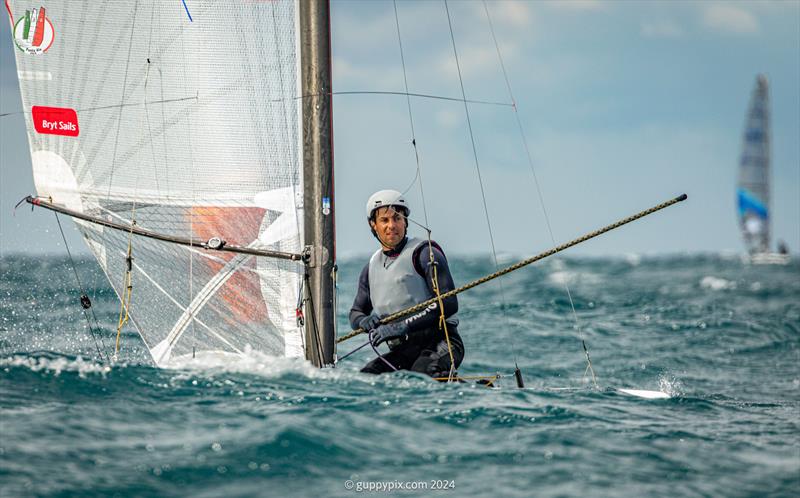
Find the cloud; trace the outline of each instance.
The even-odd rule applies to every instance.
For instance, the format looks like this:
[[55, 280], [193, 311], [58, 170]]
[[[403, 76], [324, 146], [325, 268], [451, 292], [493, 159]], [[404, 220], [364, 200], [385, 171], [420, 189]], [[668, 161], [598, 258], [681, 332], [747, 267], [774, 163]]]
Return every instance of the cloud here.
[[561, 0], [563, 1], [547, 2], [546, 5], [552, 8], [576, 11], [594, 11], [603, 9], [606, 6], [599, 0]]
[[[529, 7], [529, 4], [517, 1], [490, 2], [487, 6], [490, 12], [491, 18], [497, 29], [506, 29], [510, 27], [528, 27], [532, 24], [533, 18], [532, 13]], [[485, 15], [482, 11], [480, 14]]]
[[714, 30], [727, 33], [742, 34], [750, 34], [760, 32], [760, 27], [758, 21], [750, 12], [734, 6], [726, 4], [714, 4], [705, 9], [703, 17], [703, 21], [706, 26]]
[[651, 22], [643, 22], [641, 25], [640, 31], [643, 36], [651, 38], [679, 38], [683, 36], [684, 32], [682, 28], [673, 22], [669, 21], [655, 21]]

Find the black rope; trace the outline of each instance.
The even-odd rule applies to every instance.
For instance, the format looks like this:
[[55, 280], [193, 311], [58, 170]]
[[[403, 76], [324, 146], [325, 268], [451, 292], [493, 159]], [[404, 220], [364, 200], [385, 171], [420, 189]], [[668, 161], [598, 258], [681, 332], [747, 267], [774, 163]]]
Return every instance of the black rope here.
[[[119, 110], [112, 152], [110, 171], [108, 182], [108, 186], [106, 198], [110, 198], [116, 165], [116, 160], [124, 103], [125, 105], [125, 94], [131, 60], [132, 41], [134, 36], [136, 22], [136, 18], [138, 11], [138, 0], [137, 0], [134, 6], [130, 37], [128, 43], [128, 48], [122, 85], [120, 103], [116, 106]], [[107, 231], [103, 229], [101, 237], [101, 245], [105, 247]], [[115, 347], [115, 357], [116, 355], [116, 345]], [[130, 240], [131, 235], [129, 235], [129, 244]], [[117, 335], [119, 336], [119, 330]]]
[[379, 359], [388, 366], [395, 372], [399, 370], [380, 353], [377, 348], [373, 343], [376, 330], [374, 329], [369, 332], [369, 338], [368, 343]]
[[[545, 206], [541, 189], [535, 170], [533, 161], [526, 135], [525, 135], [521, 120], [502, 54], [498, 43], [486, 0], [483, 0], [483, 6], [492, 38], [507, 88], [509, 96], [513, 104], [513, 110], [517, 126], [524, 148], [534, 184], [552, 244], [555, 246], [556, 242], [547, 210]], [[588, 349], [585, 342], [580, 322], [574, 305], [574, 301], [568, 284], [565, 280], [564, 286], [571, 308], [573, 319], [580, 339], [583, 345], [588, 368], [586, 369], [591, 372], [595, 387], [597, 387], [596, 377], [592, 366]], [[518, 370], [516, 355], [515, 351], [515, 365]]]
[[304, 277], [306, 289], [308, 289], [308, 298], [304, 301], [311, 306], [310, 307], [312, 324], [314, 331], [314, 338], [317, 342], [316, 347], [317, 354], [320, 367], [324, 365], [324, 362], [321, 347], [322, 349], [322, 341], [316, 317], [315, 308], [313, 298], [312, 288], [309, 281], [309, 276], [308, 272], [305, 272]]
[[421, 172], [421, 166], [415, 131], [410, 94], [408, 84], [407, 73], [405, 61], [396, 0], [393, 3], [396, 26], [397, 36], [404, 82], [404, 86], [411, 134], [411, 143], [414, 150], [416, 165], [416, 173], [414, 178], [411, 183], [403, 192], [403, 196], [410, 190], [417, 181], [419, 181], [420, 192], [422, 200], [423, 211], [426, 227], [429, 223], [428, 218]]
[[[340, 95], [387, 95], [413, 97], [458, 102], [462, 102], [474, 104], [508, 107], [513, 107], [513, 103], [476, 100], [469, 100], [465, 98], [460, 98], [443, 96], [430, 94], [412, 93], [407, 91], [403, 92], [391, 91], [339, 91], [337, 92], [332, 92], [329, 94], [333, 96]], [[302, 96], [301, 98], [307, 98], [312, 96]]]
[[339, 358], [338, 357], [337, 363], [342, 361], [350, 356], [363, 348], [369, 344], [370, 344], [370, 340], [368, 340], [356, 348]]
[[[106, 348], [101, 334], [96, 334], [88, 314], [90, 310], [98, 329], [100, 328], [89, 298], [81, 282], [62, 227], [58, 214], [54, 212], [57, 222], [70, 262], [72, 268], [81, 294], [80, 300], [83, 313], [85, 317], [99, 357], [102, 361], [103, 355], [97, 341], [97, 335], [100, 335], [100, 341], [103, 346], [103, 352]], [[106, 361], [111, 362], [106, 352]]]
[[[76, 113], [84, 113], [94, 111], [112, 109], [119, 109], [127, 107], [144, 106], [155, 104], [160, 104], [178, 102], [193, 100], [197, 100], [197, 96], [190, 97], [187, 97], [150, 101], [130, 103], [116, 104], [79, 109], [75, 109]], [[0, 117], [6, 117], [14, 115], [21, 115], [26, 113], [26, 111], [14, 111], [16, 112], [1, 113]]]
[[[262, 104], [267, 103], [283, 103], [289, 100], [299, 100], [313, 98], [317, 98], [324, 95], [332, 96], [347, 95], [355, 95], [400, 96], [457, 102], [464, 102], [472, 104], [506, 107], [514, 107], [514, 103], [490, 101], [468, 99], [468, 100], [445, 96], [430, 94], [390, 91], [383, 91], [355, 90], [353, 91], [343, 91], [329, 92], [317, 94], [311, 94], [279, 99], [268, 99], [261, 101]], [[199, 101], [199, 94], [195, 96], [139, 102], [115, 104], [80, 109], [76, 109], [76, 113], [83, 113], [101, 110], [116, 109], [146, 105], [182, 102], [194, 100]], [[0, 113], [0, 118], [26, 114], [25, 110]]]
[[[452, 24], [451, 17], [448, 5], [447, 0], [443, 0], [447, 16], [449, 31], [455, 59], [464, 106], [475, 166], [479, 183], [488, 232], [489, 234], [495, 271], [499, 271], [499, 264], [497, 258], [495, 243], [488, 208], [479, 162], [469, 108], [466, 97], [462, 74]], [[503, 316], [508, 326], [508, 318], [505, 311], [508, 309], [503, 282], [498, 280], [501, 296]], [[516, 365], [516, 347], [514, 347], [514, 357]]]

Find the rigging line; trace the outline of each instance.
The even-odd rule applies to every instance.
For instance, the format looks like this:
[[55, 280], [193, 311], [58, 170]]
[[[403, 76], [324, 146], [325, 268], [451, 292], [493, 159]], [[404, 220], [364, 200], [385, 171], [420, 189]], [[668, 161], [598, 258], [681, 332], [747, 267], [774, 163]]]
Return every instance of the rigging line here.
[[[535, 170], [529, 145], [521, 121], [515, 99], [500, 48], [498, 43], [486, 0], [482, 2], [498, 58], [510, 98], [513, 104], [513, 110], [519, 133], [522, 140], [527, 159], [529, 165], [541, 208], [543, 213], [550, 238], [553, 245], [556, 243], [550, 220], [544, 201], [540, 185]], [[585, 353], [588, 369], [591, 373], [593, 382], [596, 388], [598, 387], [596, 380], [596, 376], [592, 366], [590, 357], [580, 322], [575, 307], [573, 298], [568, 284], [565, 279], [564, 284], [570, 305], [574, 322]]]
[[418, 179], [423, 208], [427, 236], [429, 259], [429, 268], [432, 268], [431, 279], [433, 293], [438, 300], [438, 305], [440, 314], [439, 321], [439, 329], [443, 330], [450, 360], [450, 368], [448, 374], [448, 380], [452, 379], [455, 373], [454, 358], [440, 291], [436, 264], [434, 259], [433, 246], [431, 238], [431, 230], [427, 226], [429, 222], [421, 172], [421, 164], [416, 139], [410, 95], [408, 91], [408, 85], [407, 74], [396, 0], [394, 0], [393, 5], [396, 24], [398, 42], [400, 53], [409, 119], [416, 164], [416, 174], [414, 179], [403, 193], [403, 195], [411, 189]]
[[[414, 150], [416, 165], [416, 174], [410, 185], [403, 191], [404, 196], [413, 186], [418, 179], [423, 208], [423, 212], [425, 220], [425, 225], [429, 225], [427, 210], [421, 173], [421, 167], [415, 132], [411, 101], [411, 96], [408, 92], [408, 85], [407, 74], [402, 41], [396, 0], [393, 0], [393, 5], [396, 24], [397, 36], [400, 54], [407, 105], [410, 127], [412, 138], [411, 142]], [[430, 230], [428, 230], [429, 238], [430, 240]]]
[[[133, 230], [136, 225], [136, 212], [138, 200], [138, 187], [140, 178], [142, 173], [141, 168], [137, 168], [134, 184], [134, 195], [130, 213], [130, 229], [128, 232], [126, 266], [126, 270], [124, 279], [125, 285], [123, 292], [126, 298], [121, 302], [120, 319], [118, 325], [114, 358], [117, 359], [120, 349], [120, 343], [122, 328], [129, 321], [132, 292], [133, 287], [132, 282], [133, 258], [132, 254], [133, 248]], [[147, 128], [150, 135], [150, 147], [153, 158], [153, 166], [155, 169], [155, 158], [152, 140], [152, 132], [150, 127], [149, 116], [147, 105], [145, 105], [145, 114], [144, 118], [147, 123]], [[148, 63], [146, 71], [144, 86], [144, 99], [146, 99], [147, 87], [149, 79], [150, 66], [148, 57]], [[116, 153], [117, 143], [115, 140], [114, 153], [112, 157], [112, 175], [113, 177], [114, 160]], [[117, 129], [117, 137], [119, 134], [122, 112], [120, 109], [120, 118]], [[156, 181], [156, 190], [160, 191], [156, 174], [154, 177]], [[111, 188], [111, 177], [109, 180], [109, 197]], [[124, 98], [124, 85], [123, 87], [123, 100]], [[134, 15], [134, 27], [135, 25], [135, 13]]]
[[[313, 298], [313, 293], [309, 291], [308, 296], [305, 300], [310, 306], [312, 325], [314, 331], [314, 335], [312, 338], [316, 340], [316, 351], [320, 367], [324, 366], [323, 352], [322, 349], [323, 345], [316, 316], [315, 305]], [[309, 279], [311, 278], [307, 270], [304, 274], [304, 284], [307, 289], [311, 289]]]
[[[469, 109], [467, 102], [456, 44], [453, 31], [451, 17], [447, 0], [443, 0], [447, 16], [450, 36], [453, 48], [460, 86], [473, 154], [474, 162], [479, 182], [483, 205], [488, 230], [489, 234], [495, 270], [499, 272], [499, 266], [497, 258], [496, 250], [484, 187], [481, 174]], [[499, 281], [504, 318], [507, 322], [508, 318], [505, 312], [507, 305], [503, 283]], [[516, 348], [513, 348], [516, 362]]]
[[[128, 238], [126, 262], [126, 270], [124, 278], [122, 293], [124, 297], [121, 301], [121, 305], [117, 331], [114, 358], [116, 362], [120, 348], [121, 333], [124, 325], [129, 321], [130, 313], [130, 305], [132, 293], [132, 279], [133, 261], [132, 252], [133, 230], [136, 223], [135, 218], [136, 202], [134, 201], [131, 211], [131, 219], [130, 230], [128, 234]], [[137, 174], [137, 186], [138, 184], [138, 172]]]
[[[194, 237], [194, 219], [196, 215], [194, 208], [196, 204], [197, 191], [196, 187], [194, 169], [195, 171], [194, 155], [192, 139], [193, 131], [191, 119], [187, 119], [187, 124], [186, 141], [188, 142], [189, 162], [189, 181], [191, 192], [192, 201], [188, 211], [190, 222], [190, 231], [189, 235], [190, 239]], [[195, 356], [197, 334], [195, 324], [198, 320], [191, 305], [195, 298], [193, 292], [193, 282], [194, 278], [193, 267], [194, 254], [190, 252], [190, 273], [189, 277], [190, 288], [189, 315], [190, 319], [193, 348], [193, 359]], [[186, 72], [187, 60], [184, 39], [184, 31], [186, 27], [185, 23], [181, 23], [180, 28], [180, 44], [181, 58], [184, 63], [180, 64], [183, 81], [183, 87], [188, 89]], [[196, 93], [196, 103], [199, 103], [199, 92], [196, 80], [192, 82]], [[194, 23], [192, 17], [184, 0], [183, 4], [190, 21], [190, 23]], [[167, 149], [167, 135], [165, 128], [164, 136], [165, 152]], [[163, 115], [164, 112], [162, 104], [162, 121], [164, 120]], [[159, 23], [161, 18], [159, 15]]]
[[[499, 277], [520, 269], [533, 263], [558, 253], [627, 224], [669, 207], [688, 198], [686, 194], [681, 195], [594, 231], [536, 255], [518, 262], [494, 273], [482, 277], [441, 295], [442, 300], [458, 294]], [[380, 323], [385, 324], [422, 310], [436, 302], [436, 297], [423, 302], [385, 317], [381, 319]], [[338, 343], [364, 333], [363, 329], [359, 328], [337, 339]]]
[[337, 363], [342, 361], [358, 351], [362, 349], [369, 344], [370, 344], [371, 340], [368, 340], [356, 348], [339, 358], [338, 357]]
[[[153, 178], [157, 192], [161, 197], [162, 193], [160, 187], [159, 177], [155, 152], [155, 147], [148, 105], [146, 101], [148, 92], [149, 81], [149, 77], [151, 70], [151, 53], [153, 36], [155, 8], [155, 3], [151, 9], [150, 29], [149, 36], [146, 60], [147, 64], [145, 72], [143, 99], [143, 103], [145, 114], [145, 119], [147, 126], [147, 133], [149, 141], [153, 171]], [[137, 186], [138, 188], [138, 179]]]
[[[295, 310], [296, 323], [299, 328], [305, 325], [305, 318], [303, 313], [304, 301], [303, 297], [304, 295], [304, 285], [305, 279], [301, 278], [300, 281], [298, 297]], [[306, 350], [304, 329], [300, 334], [301, 344], [304, 353]]]
[[376, 333], [374, 328], [369, 334], [369, 339], [368, 343], [371, 347], [374, 352], [381, 361], [388, 366], [394, 371], [398, 371], [398, 369], [381, 354], [377, 348], [373, 343], [374, 339], [374, 336]]
[[[130, 67], [131, 54], [138, 10], [138, 5], [139, 1], [137, 0], [134, 6], [134, 10], [131, 25], [130, 35], [128, 45], [128, 49], [122, 86], [121, 91], [121, 104], [124, 104], [129, 67]], [[119, 107], [119, 114], [117, 120], [117, 125], [115, 134], [113, 150], [106, 197], [110, 198], [116, 163], [116, 157], [122, 120], [122, 107]], [[105, 247], [106, 239], [106, 233], [104, 230], [101, 239], [101, 244]]]
[[[83, 298], [87, 296], [87, 295], [79, 277], [76, 267], [59, 218], [58, 213], [54, 212], [57, 222], [72, 268], [81, 293], [81, 303], [84, 315], [88, 323], [91, 336], [96, 347], [99, 358], [102, 360], [103, 355], [97, 342], [97, 338], [95, 331], [89, 318], [88, 311], [91, 310], [92, 316], [98, 329], [100, 328], [95, 314], [90, 302], [88, 310], [83, 304]], [[102, 351], [106, 351], [106, 347], [100, 333], [100, 341], [103, 346]], [[107, 353], [105, 355], [107, 362], [111, 363]]]
[[448, 381], [452, 380], [455, 373], [454, 355], [453, 355], [451, 343], [444, 310], [444, 306], [438, 282], [438, 275], [437, 266], [433, 256], [432, 242], [430, 236], [430, 232], [428, 232], [429, 264], [432, 269], [432, 281], [435, 297], [437, 298], [440, 315], [439, 320], [439, 328], [443, 330], [449, 355], [450, 365], [448, 376]]
[[[102, 106], [92, 107], [80, 109], [74, 109], [77, 114], [101, 110], [114, 109], [120, 109], [128, 107], [132, 107], [146, 105], [172, 103], [193, 100], [197, 100], [198, 96], [194, 96], [190, 97], [186, 97], [140, 102], [124, 103]], [[17, 111], [0, 114], [0, 117], [22, 114], [30, 114], [30, 112], [22, 110], [23, 111]]]
[[[488, 101], [468, 99], [464, 98], [462, 99], [451, 97], [428, 94], [390, 91], [359, 91], [341, 91], [331, 92], [328, 94], [333, 96], [340, 95], [387, 95], [413, 97], [456, 102], [464, 102], [472, 104], [489, 105], [507, 107], [513, 107], [512, 103]], [[305, 96], [295, 97], [297, 99], [314, 97], [316, 95], [303, 95]]]
[[[282, 103], [288, 100], [301, 100], [311, 98], [316, 98], [323, 95], [335, 96], [344, 95], [377, 95], [400, 96], [457, 102], [465, 102], [470, 104], [474, 104], [507, 107], [513, 107], [514, 103], [488, 101], [469, 99], [466, 100], [457, 98], [437, 95], [408, 92], [384, 91], [366, 91], [356, 90], [354, 91], [338, 91], [304, 95], [286, 98], [262, 100], [262, 103]], [[126, 107], [141, 106], [143, 103], [138, 102], [134, 103], [125, 103], [93, 107], [81, 109], [76, 109], [76, 113], [82, 113], [100, 110], [117, 109]], [[162, 104], [187, 101], [192, 100], [199, 100], [199, 95], [188, 97], [184, 97], [151, 101], [146, 102], [146, 104]], [[15, 115], [19, 115], [29, 113], [29, 111], [20, 110], [11, 112], [0, 113], [0, 118]]]
[[[148, 104], [145, 101], [144, 105], [145, 115], [145, 119], [147, 126], [148, 141], [150, 146], [151, 156], [153, 171], [153, 179], [155, 183], [156, 191], [160, 197], [161, 193], [156, 157], [154, 149], [155, 145], [154, 144], [152, 128], [150, 120]], [[149, 79], [150, 67], [149, 58], [145, 77], [144, 90], [146, 96]], [[138, 172], [136, 185], [138, 186]], [[134, 198], [134, 203], [137, 201]]]

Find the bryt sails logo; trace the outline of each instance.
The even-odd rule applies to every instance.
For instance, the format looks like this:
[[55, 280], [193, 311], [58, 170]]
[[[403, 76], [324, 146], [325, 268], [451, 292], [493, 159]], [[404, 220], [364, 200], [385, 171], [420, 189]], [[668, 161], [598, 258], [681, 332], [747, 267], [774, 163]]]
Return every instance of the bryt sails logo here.
[[41, 54], [47, 51], [53, 43], [55, 36], [53, 25], [46, 15], [46, 8], [42, 7], [27, 10], [24, 16], [20, 17], [14, 25], [14, 39], [17, 46], [20, 50], [29, 54]]
[[61, 108], [38, 106], [32, 106], [32, 117], [35, 130], [41, 134], [49, 134], [75, 137], [79, 135], [79, 130], [77, 114], [75, 110], [67, 108]]

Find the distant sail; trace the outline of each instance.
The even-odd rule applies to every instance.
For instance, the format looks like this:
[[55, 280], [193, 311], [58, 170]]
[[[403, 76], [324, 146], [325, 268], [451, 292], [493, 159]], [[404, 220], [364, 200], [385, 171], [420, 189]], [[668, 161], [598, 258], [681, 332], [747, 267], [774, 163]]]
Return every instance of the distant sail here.
[[770, 245], [770, 137], [768, 84], [764, 75], [758, 75], [751, 99], [745, 125], [739, 171], [739, 178], [737, 192], [738, 216], [746, 247], [750, 254], [768, 252]]
[[[181, 3], [152, 0], [133, 2], [48, 2], [47, 7], [19, 13], [20, 25], [13, 32], [21, 48], [23, 36], [44, 47], [37, 53], [15, 50], [37, 194], [73, 210], [165, 234], [205, 240], [218, 236], [231, 244], [296, 253], [303, 248], [303, 170], [297, 1], [239, 2], [192, 1], [182, 8]], [[133, 236], [131, 319], [159, 366], [175, 357], [205, 351], [242, 352], [249, 348], [272, 355], [293, 357], [304, 356], [304, 330], [295, 313], [302, 293], [302, 266], [295, 262], [209, 251]], [[129, 234], [80, 221], [78, 227], [118, 295], [123, 297]], [[48, 77], [30, 78], [31, 73]]]

